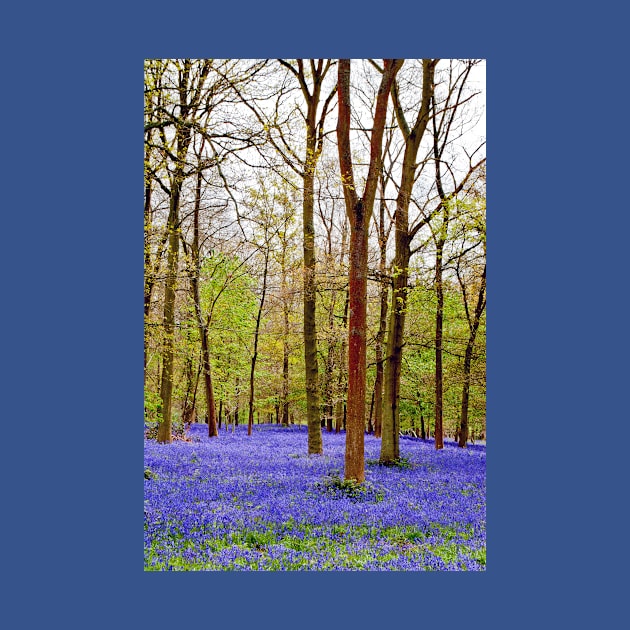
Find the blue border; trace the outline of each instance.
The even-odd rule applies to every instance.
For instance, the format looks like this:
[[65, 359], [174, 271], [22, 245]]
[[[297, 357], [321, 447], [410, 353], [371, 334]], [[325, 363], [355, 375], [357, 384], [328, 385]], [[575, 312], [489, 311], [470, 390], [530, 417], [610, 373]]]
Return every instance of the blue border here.
[[[7, 135], [3, 232], [6, 239], [4, 325], [8, 375], [4, 419], [7, 472], [3, 541], [12, 578], [7, 612], [25, 627], [165, 627], [198, 621], [230, 627], [289, 626], [439, 626], [568, 627], [613, 627], [622, 582], [611, 581], [616, 542], [626, 533], [611, 494], [625, 456], [615, 392], [623, 391], [622, 370], [610, 356], [625, 328], [614, 272], [623, 265], [622, 221], [614, 212], [623, 172], [624, 125], [615, 130], [619, 148], [604, 143], [606, 117], [622, 113], [615, 62], [622, 57], [623, 33], [605, 6], [556, 9], [548, 3], [480, 5], [455, 1], [440, 9], [416, 5], [352, 6], [341, 3], [187, 4], [185, 9], [170, 3], [119, 4], [39, 3], [8, 12], [2, 107]], [[488, 420], [490, 440], [488, 463], [488, 571], [481, 575], [445, 574], [155, 575], [142, 571], [139, 417], [142, 413], [142, 217], [138, 209], [142, 202], [142, 61], [145, 57], [376, 56], [482, 57], [488, 59], [488, 243]], [[597, 32], [597, 53], [583, 54], [579, 41]]]

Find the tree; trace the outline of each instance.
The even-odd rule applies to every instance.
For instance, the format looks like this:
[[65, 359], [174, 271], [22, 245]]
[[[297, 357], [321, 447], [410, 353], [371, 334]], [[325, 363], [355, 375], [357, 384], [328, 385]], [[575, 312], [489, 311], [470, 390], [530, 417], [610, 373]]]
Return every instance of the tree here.
[[[486, 234], [485, 227], [485, 192], [483, 199], [473, 199], [472, 203], [466, 204], [465, 214], [463, 222], [462, 250], [461, 255], [457, 256], [455, 269], [458, 282], [461, 291], [469, 332], [464, 358], [460, 421], [456, 435], [459, 447], [465, 447], [469, 436], [468, 415], [473, 353], [477, 336], [486, 302], [485, 294], [486, 286], [485, 241]], [[483, 257], [483, 269], [479, 278], [475, 273], [475, 265], [466, 259], [468, 254], [478, 249], [478, 244], [482, 245]], [[474, 242], [470, 242], [470, 231], [475, 233]], [[485, 181], [485, 169], [482, 177]], [[474, 303], [474, 310], [470, 309]]]
[[421, 102], [414, 125], [411, 129], [406, 120], [395, 82], [392, 91], [392, 96], [397, 122], [404, 139], [404, 154], [401, 179], [396, 202], [395, 223], [395, 255], [392, 267], [392, 298], [387, 346], [387, 358], [385, 366], [385, 399], [382, 424], [382, 437], [380, 459], [381, 463], [388, 464], [399, 458], [399, 397], [409, 266], [411, 255], [411, 241], [428, 219], [424, 218], [410, 228], [409, 221], [409, 208], [417, 167], [417, 153], [430, 117], [430, 104], [434, 86], [434, 71], [438, 60], [424, 59], [422, 63], [423, 72]]
[[256, 248], [263, 253], [262, 289], [257, 311], [254, 333], [254, 339], [250, 370], [248, 412], [248, 435], [252, 434], [254, 419], [255, 375], [256, 364], [258, 357], [258, 349], [261, 321], [267, 291], [269, 262], [272, 248], [271, 241], [279, 230], [279, 226], [274, 226], [274, 220], [273, 216], [275, 197], [270, 200], [263, 182], [260, 182], [261, 192], [251, 191], [252, 205], [257, 206], [258, 212], [253, 218], [262, 234], [262, 241]]
[[159, 442], [168, 442], [172, 441], [171, 422], [174, 364], [175, 296], [179, 249], [179, 216], [180, 196], [186, 172], [185, 167], [188, 150], [192, 137], [190, 121], [197, 115], [202, 96], [202, 90], [210, 69], [210, 62], [206, 60], [194, 66], [190, 59], [186, 59], [181, 63], [177, 63], [177, 80], [176, 89], [178, 97], [178, 114], [175, 120], [175, 162], [170, 181], [170, 192], [169, 213], [167, 222], [168, 244], [163, 323], [164, 334], [162, 379], [160, 388], [161, 408], [161, 418], [157, 438]]
[[[217, 434], [223, 420], [244, 422], [247, 407], [250, 431], [253, 421], [308, 422], [308, 453], [322, 453], [322, 420], [328, 430], [347, 428], [346, 478], [362, 481], [364, 428], [382, 436], [381, 462], [388, 463], [399, 458], [399, 432], [413, 432], [424, 423], [433, 432], [434, 411], [438, 417], [437, 435], [451, 435], [460, 424], [473, 433], [483, 429], [485, 384], [485, 285], [481, 248], [469, 249], [477, 240], [469, 204], [480, 203], [470, 170], [479, 158], [463, 163], [471, 142], [466, 135], [473, 89], [465, 85], [468, 60], [385, 60], [342, 61], [336, 72], [337, 60], [214, 60], [150, 60], [145, 63], [145, 402], [147, 426], [153, 428], [157, 417], [161, 440], [169, 441], [170, 429], [180, 432], [180, 410], [185, 423], [207, 417], [209, 435]], [[252, 201], [251, 191], [267, 193], [266, 203]], [[423, 300], [409, 305], [410, 296], [421, 289]], [[339, 111], [338, 121], [327, 115], [334, 105]], [[336, 123], [337, 144], [328, 141]], [[263, 204], [267, 215], [255, 216]]]
[[385, 358], [383, 351], [385, 337], [387, 330], [387, 320], [389, 289], [389, 283], [387, 273], [387, 248], [392, 222], [386, 224], [385, 213], [387, 206], [385, 198], [386, 183], [387, 179], [382, 167], [381, 172], [381, 190], [379, 208], [378, 237], [379, 249], [380, 310], [378, 330], [375, 339], [375, 356], [376, 370], [373, 396], [374, 414], [374, 437], [382, 438], [383, 398], [384, 362]]
[[[193, 217], [193, 240], [189, 256], [190, 260], [189, 271], [192, 295], [201, 344], [201, 362], [204, 380], [209, 437], [218, 437], [218, 432], [210, 356], [208, 337], [208, 328], [210, 316], [205, 317], [202, 308], [199, 286], [200, 266], [200, 210], [202, 189], [202, 168], [197, 171]], [[187, 254], [187, 242], [182, 237], [182, 243]]]
[[[485, 162], [485, 157], [473, 165], [472, 158], [478, 149], [468, 155], [468, 171], [458, 183], [452, 165], [444, 161], [445, 151], [452, 141], [457, 111], [471, 97], [465, 95], [464, 90], [468, 76], [475, 62], [469, 59], [460, 74], [449, 73], [449, 82], [446, 97], [440, 105], [442, 115], [438, 116], [435, 93], [431, 97], [435, 113], [432, 119], [433, 158], [435, 169], [435, 183], [439, 199], [438, 210], [434, 215], [438, 217], [439, 223], [436, 228], [431, 227], [432, 234], [436, 249], [435, 256], [435, 279], [434, 283], [437, 300], [435, 322], [435, 446], [436, 450], [443, 449], [443, 381], [442, 348], [444, 298], [443, 275], [443, 256], [447, 239], [452, 206], [458, 195], [465, 187], [471, 178]], [[450, 192], [446, 187], [444, 170], [452, 182]]]
[[[155, 173], [157, 160], [161, 161], [154, 151], [152, 137], [157, 130], [152, 126], [156, 121], [158, 112], [162, 107], [162, 80], [164, 75], [165, 65], [162, 60], [147, 60], [145, 64], [145, 119], [149, 126], [145, 133], [144, 149], [145, 153], [144, 168], [144, 181], [145, 185], [144, 198], [144, 313], [145, 327], [147, 327], [151, 309], [152, 297], [156, 278], [162, 258], [167, 239], [166, 231], [160, 235], [160, 241], [154, 254], [152, 239], [155, 230], [154, 225], [153, 188], [156, 182], [160, 182]], [[144, 342], [144, 384], [146, 389], [148, 351], [148, 331], [145, 329]], [[164, 190], [169, 194], [168, 188]]]
[[464, 381], [463, 385], [458, 446], [465, 447], [469, 436], [468, 425], [469, 391], [470, 389], [472, 357], [475, 341], [485, 304], [486, 272], [486, 268], [484, 264], [474, 312], [471, 316], [467, 303], [465, 291], [465, 286], [462, 280], [462, 289], [464, 292], [464, 303], [466, 307], [466, 313], [470, 331], [465, 353], [464, 366]]
[[350, 99], [350, 78], [351, 64], [349, 59], [340, 59], [338, 65], [338, 115], [337, 132], [340, 169], [347, 215], [350, 223], [349, 280], [348, 392], [346, 432], [345, 477], [362, 483], [365, 479], [364, 458], [365, 404], [366, 382], [366, 331], [368, 238], [370, 217], [372, 213], [381, 165], [381, 150], [389, 96], [392, 84], [404, 61], [397, 59], [384, 59], [383, 71], [377, 97], [370, 140], [370, 160], [363, 193], [359, 198], [355, 186], [350, 139], [351, 104]]
[[246, 263], [248, 258], [242, 259], [237, 256], [215, 252], [204, 259], [201, 269], [200, 294], [202, 311], [208, 336], [208, 347], [213, 347], [213, 372], [216, 376], [218, 395], [220, 401], [224, 402], [225, 407], [233, 412], [232, 417], [238, 422], [240, 382], [249, 376], [251, 368], [251, 354], [249, 350], [249, 341], [252, 335], [252, 323], [256, 318], [260, 306], [254, 295], [254, 278], [249, 274]]
[[[226, 191], [230, 194], [221, 167], [230, 154], [255, 144], [256, 131], [240, 123], [235, 116], [226, 122], [221, 113], [226, 108], [234, 109], [229, 97], [233, 84], [250, 81], [266, 63], [258, 61], [253, 63], [225, 60], [151, 60], [145, 63], [145, 240], [148, 244], [145, 248], [145, 319], [149, 317], [152, 296], [165, 249], [166, 257], [164, 276], [160, 391], [162, 419], [158, 439], [170, 442], [172, 406], [176, 385], [177, 372], [175, 345], [177, 309], [183, 306], [181, 299], [177, 299], [178, 275], [182, 262], [179, 255], [180, 243], [187, 247], [185, 263], [192, 283], [198, 282], [201, 241], [208, 241], [208, 232], [200, 234], [199, 220], [201, 192], [207, 170], [212, 170], [226, 185]], [[163, 227], [154, 221], [156, 192], [167, 196], [169, 210]], [[212, 399], [212, 386], [207, 348], [202, 354], [207, 398]], [[213, 425], [213, 405], [209, 404], [210, 431]], [[194, 194], [195, 211], [186, 214]], [[193, 243], [184, 239], [192, 228]], [[161, 230], [161, 241], [156, 245], [155, 234]], [[188, 185], [192, 175], [196, 175], [196, 185]], [[188, 386], [191, 366], [187, 363], [186, 371]], [[198, 317], [197, 324], [202, 331], [205, 323]], [[202, 346], [207, 336], [207, 330], [201, 336]], [[147, 339], [145, 343], [145, 367], [147, 363]], [[190, 285], [193, 296], [196, 287]], [[191, 216], [194, 226], [190, 228]]]
[[[303, 59], [297, 59], [295, 66], [284, 60], [277, 60], [293, 74], [298, 81], [306, 104], [306, 141], [304, 158], [299, 161], [301, 168], [297, 171], [303, 180], [303, 244], [304, 266], [304, 348], [307, 406], [308, 450], [309, 454], [321, 454], [323, 450], [320, 422], [317, 353], [315, 268], [316, 262], [313, 214], [314, 210], [314, 181], [317, 162], [322, 150], [324, 123], [330, 103], [336, 90], [332, 89], [324, 103], [319, 119], [317, 115], [320, 102], [323, 81], [331, 66], [331, 60], [310, 60], [311, 85], [310, 90]], [[294, 164], [294, 160], [288, 159], [289, 164]], [[284, 150], [283, 155], [288, 157]]]

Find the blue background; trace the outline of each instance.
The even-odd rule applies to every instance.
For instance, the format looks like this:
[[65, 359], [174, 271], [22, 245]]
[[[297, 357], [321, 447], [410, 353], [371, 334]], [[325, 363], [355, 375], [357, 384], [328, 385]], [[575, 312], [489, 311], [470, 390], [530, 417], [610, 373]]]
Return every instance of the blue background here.
[[[2, 227], [3, 319], [3, 569], [10, 582], [2, 597], [11, 628], [156, 628], [197, 624], [226, 627], [411, 627], [617, 628], [622, 592], [627, 521], [621, 519], [627, 450], [621, 395], [628, 381], [625, 293], [627, 203], [622, 185], [627, 181], [627, 123], [614, 123], [627, 107], [622, 97], [622, 23], [609, 2], [564, 8], [536, 1], [525, 4], [453, 1], [429, 7], [414, 3], [166, 3], [32, 3], [4, 11], [2, 76], [3, 166]], [[144, 574], [142, 544], [142, 159], [143, 58], [144, 57], [474, 57], [487, 59], [488, 101], [488, 570], [481, 574], [360, 573], [248, 574]]]

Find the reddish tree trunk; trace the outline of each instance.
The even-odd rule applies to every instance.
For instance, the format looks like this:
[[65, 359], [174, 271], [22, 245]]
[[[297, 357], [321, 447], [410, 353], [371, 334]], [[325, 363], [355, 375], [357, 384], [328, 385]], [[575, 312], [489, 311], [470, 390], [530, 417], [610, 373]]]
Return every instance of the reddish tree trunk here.
[[346, 208], [350, 224], [349, 283], [350, 308], [348, 352], [348, 388], [346, 432], [345, 478], [361, 482], [365, 481], [364, 452], [366, 370], [366, 327], [368, 231], [381, 165], [382, 142], [390, 89], [396, 75], [402, 64], [402, 60], [384, 60], [384, 69], [377, 97], [370, 142], [370, 161], [363, 196], [359, 198], [355, 189], [350, 141], [350, 59], [340, 59], [338, 67], [338, 119], [337, 132], [340, 168]]
[[367, 263], [368, 241], [367, 223], [361, 201], [354, 208], [355, 219], [352, 223], [350, 239], [349, 302], [348, 379], [348, 395], [346, 429], [345, 475], [347, 479], [354, 479], [360, 482], [364, 481], [364, 440], [365, 418], [366, 366], [366, 326], [367, 304]]
[[471, 375], [472, 357], [476, 336], [478, 330], [485, 304], [486, 270], [484, 266], [481, 284], [478, 296], [477, 303], [473, 320], [469, 322], [470, 330], [469, 338], [465, 354], [464, 367], [464, 381], [462, 395], [460, 427], [458, 445], [465, 448], [468, 437], [468, 420], [469, 394]]

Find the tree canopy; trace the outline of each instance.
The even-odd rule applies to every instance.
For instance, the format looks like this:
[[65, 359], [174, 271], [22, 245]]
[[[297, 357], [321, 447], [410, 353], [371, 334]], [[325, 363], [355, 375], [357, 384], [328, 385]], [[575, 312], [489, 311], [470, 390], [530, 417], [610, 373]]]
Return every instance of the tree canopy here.
[[277, 60], [155, 59], [145, 61], [144, 108], [145, 430], [168, 443], [194, 421], [208, 422], [208, 436], [217, 439], [240, 423], [308, 426], [307, 454], [323, 453], [322, 432], [346, 433], [346, 479], [364, 481], [363, 434], [372, 433], [381, 439], [380, 463], [393, 464], [400, 460], [400, 434], [433, 439], [438, 450], [448, 438], [463, 446], [486, 438], [485, 406], [486, 196], [483, 60], [464, 59], [378, 60], [282, 59]]

